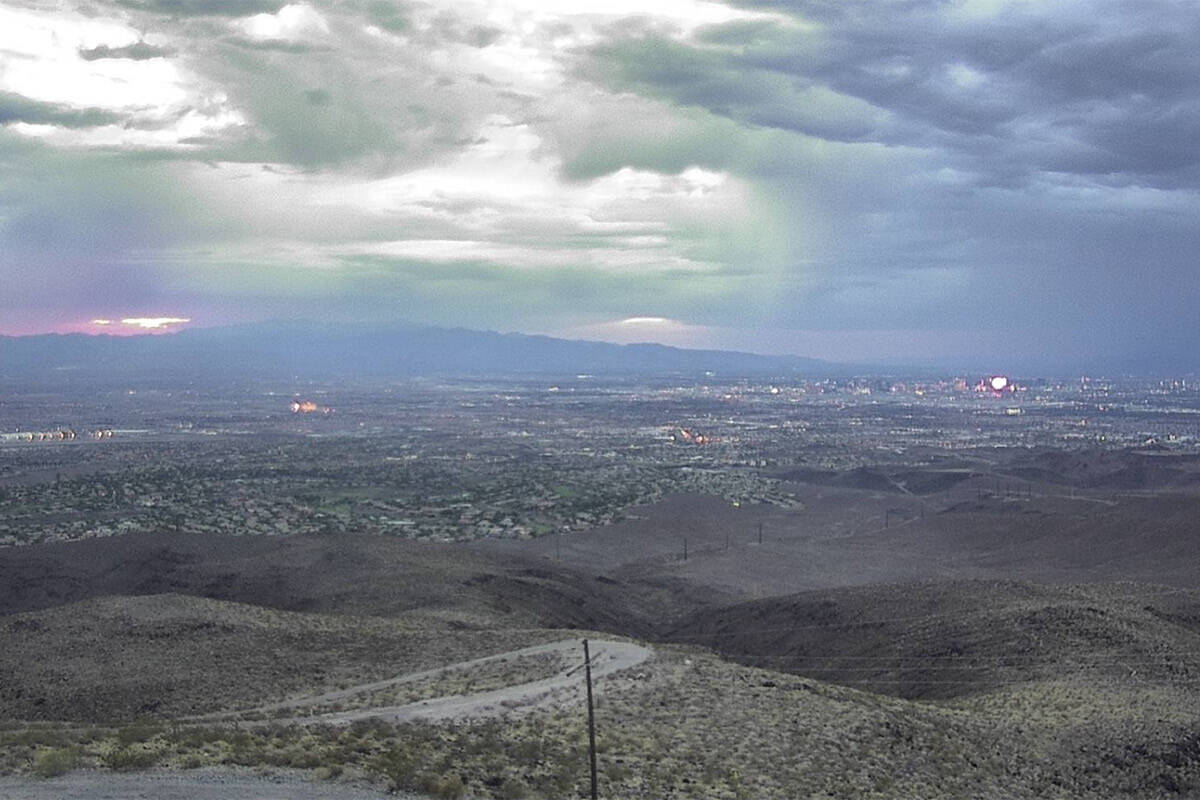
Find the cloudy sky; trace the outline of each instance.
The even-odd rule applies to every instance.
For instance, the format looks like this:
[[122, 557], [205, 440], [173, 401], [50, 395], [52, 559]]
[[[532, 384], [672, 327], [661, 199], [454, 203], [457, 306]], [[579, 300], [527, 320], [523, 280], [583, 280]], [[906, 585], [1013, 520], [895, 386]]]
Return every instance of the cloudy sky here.
[[747, 0], [727, 4], [702, 0], [311, 0], [0, 0], [0, 333], [140, 330], [273, 319], [384, 320], [809, 355], [831, 359], [989, 365], [1200, 365], [1200, 11], [1191, 0]]

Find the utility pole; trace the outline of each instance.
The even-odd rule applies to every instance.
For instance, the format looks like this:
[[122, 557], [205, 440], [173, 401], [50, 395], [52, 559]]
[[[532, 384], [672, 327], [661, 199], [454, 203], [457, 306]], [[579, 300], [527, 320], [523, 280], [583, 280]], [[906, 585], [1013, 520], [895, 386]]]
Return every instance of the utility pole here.
[[683, 538], [683, 560], [685, 563], [688, 559], [688, 542], [687, 538]]
[[763, 540], [763, 525], [761, 521], [758, 524], [758, 544], [762, 546]]
[[583, 642], [585, 657], [585, 670], [587, 686], [588, 718], [591, 789], [590, 800], [598, 800], [598, 790], [597, 767], [593, 696], [589, 646], [588, 640], [584, 638]]

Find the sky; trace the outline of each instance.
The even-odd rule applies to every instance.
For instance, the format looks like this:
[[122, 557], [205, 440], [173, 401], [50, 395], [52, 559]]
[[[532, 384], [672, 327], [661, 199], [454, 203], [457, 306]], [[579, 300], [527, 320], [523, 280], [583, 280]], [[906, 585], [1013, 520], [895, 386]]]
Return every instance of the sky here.
[[0, 0], [0, 333], [158, 331], [274, 319], [411, 323], [803, 355], [839, 361], [1017, 367], [1200, 368], [1200, 11], [1191, 0], [655, 0], [411, 0]]

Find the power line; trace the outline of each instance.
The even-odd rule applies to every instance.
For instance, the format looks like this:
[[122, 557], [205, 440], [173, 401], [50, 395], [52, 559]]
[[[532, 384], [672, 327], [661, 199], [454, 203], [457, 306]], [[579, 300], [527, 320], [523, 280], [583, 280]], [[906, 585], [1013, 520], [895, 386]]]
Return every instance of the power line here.
[[591, 800], [598, 800], [598, 784], [594, 710], [591, 665], [588, 640], [584, 639], [583, 643], [585, 659], [584, 663], [586, 672], [589, 744], [591, 792]]

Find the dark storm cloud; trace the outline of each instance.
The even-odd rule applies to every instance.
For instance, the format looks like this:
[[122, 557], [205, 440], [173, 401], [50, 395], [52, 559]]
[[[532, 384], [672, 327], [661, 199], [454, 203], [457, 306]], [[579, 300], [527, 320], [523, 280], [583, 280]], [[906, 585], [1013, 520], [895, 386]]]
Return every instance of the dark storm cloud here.
[[[398, 147], [397, 130], [388, 124], [388, 115], [363, 96], [372, 88], [359, 85], [356, 74], [335, 68], [341, 63], [336, 53], [279, 51], [274, 48], [247, 50], [238, 47], [223, 47], [226, 54], [218, 68], [237, 103], [251, 114], [257, 131], [244, 157], [250, 160], [268, 159], [306, 167], [339, 164], [374, 154], [391, 151]], [[310, 87], [326, 78], [340, 84], [331, 89]]]
[[[516, 4], [502, 15], [488, 2], [426, 4], [372, 0], [112, 0], [103, 26], [56, 10], [59, 50], [46, 46], [45, 85], [36, 70], [7, 70], [0, 110], [0, 274], [14, 289], [0, 298], [0, 308], [86, 309], [121, 299], [195, 298], [198, 307], [391, 318], [533, 330], [649, 315], [754, 333], [740, 340], [768, 342], [780, 330], [866, 333], [970, 331], [1007, 352], [1133, 358], [1157, 348], [1200, 353], [1200, 286], [1193, 261], [1200, 246], [1200, 16], [1191, 4], [1164, 0], [802, 0], [738, 4], [740, 10], [682, 0], [628, 15], [570, 4]], [[163, 48], [110, 46], [144, 34]], [[903, 342], [884, 342], [899, 360]]]
[[[949, 159], [961, 157], [1002, 183], [1015, 172], [1066, 171], [1097, 175], [1130, 174], [1143, 181], [1170, 182], [1197, 163], [1196, 135], [1200, 130], [1200, 17], [1188, 3], [1102, 2], [1088, 8], [1031, 4], [989, 15], [966, 14], [961, 5], [944, 2], [806, 2], [753, 4], [789, 12], [820, 25], [814, 28], [757, 22], [737, 22], [704, 31], [695, 45], [640, 31], [592, 48], [582, 74], [613, 87], [653, 92], [681, 104], [698, 106], [740, 121], [845, 141], [868, 140], [943, 150]], [[835, 93], [842, 101], [815, 102], [813, 86]]]
[[422, 164], [439, 154], [458, 149], [464, 137], [474, 132], [485, 117], [516, 103], [511, 100], [497, 101], [496, 87], [459, 79], [454, 67], [431, 68], [427, 51], [446, 45], [443, 28], [473, 41], [490, 36], [441, 18], [418, 36], [421, 42], [400, 48], [393, 40], [365, 33], [363, 22], [373, 22], [383, 6], [372, 4], [348, 16], [325, 15], [328, 31], [308, 32], [302, 38], [256, 39], [245, 36], [226, 36], [212, 40], [200, 65], [206, 77], [221, 85], [252, 125], [247, 137], [222, 151], [222, 157], [235, 160], [270, 160], [310, 169], [355, 164], [377, 170], [386, 164]]
[[329, 46], [301, 41], [292, 41], [281, 39], [253, 39], [242, 36], [228, 36], [223, 39], [224, 43], [246, 50], [253, 51], [273, 52], [302, 55], [313, 53], [328, 52], [332, 49]]
[[593, 59], [580, 69], [579, 75], [622, 90], [649, 91], [683, 104], [703, 107], [715, 113], [745, 122], [803, 133], [821, 138], [843, 141], [863, 140], [878, 131], [880, 113], [862, 103], [832, 102], [830, 98], [821, 96], [821, 86], [803, 76], [788, 74], [780, 70], [746, 67], [725, 53], [693, 47], [662, 35], [647, 32], [636, 37], [598, 46], [592, 52]]
[[410, 22], [402, 4], [386, 0], [374, 0], [366, 5], [366, 10], [371, 21], [382, 29], [396, 33], [406, 31], [410, 28]]
[[[687, 136], [626, 135], [603, 128], [567, 162], [568, 171], [591, 175], [620, 155], [664, 168], [683, 157], [753, 177], [760, 192], [772, 197], [796, 231], [786, 249], [793, 262], [765, 276], [777, 301], [762, 311], [770, 326], [823, 329], [996, 329], [999, 345], [1015, 352], [1129, 361], [1160, 347], [1178, 357], [1200, 344], [1200, 287], [1192, 254], [1200, 244], [1195, 222], [1200, 196], [1200, 17], [1189, 3], [1167, 3], [839, 2], [743, 3], [743, 7], [783, 12], [786, 16], [713, 25], [688, 41], [638, 26], [613, 26], [609, 39], [587, 49], [576, 73], [609, 89], [660, 98], [696, 119]], [[730, 121], [718, 153], [699, 132], [721, 130], [713, 118]]]
[[175, 52], [169, 48], [153, 46], [143, 41], [139, 41], [133, 44], [119, 47], [110, 47], [106, 45], [100, 45], [94, 48], [82, 49], [78, 51], [81, 58], [88, 61], [104, 59], [127, 59], [139, 61], [171, 56]]
[[80, 108], [38, 101], [11, 92], [0, 92], [0, 126], [18, 122], [39, 125], [54, 125], [69, 128], [84, 128], [115, 124], [124, 120], [127, 116], [111, 111], [93, 108]]
[[238, 17], [261, 13], [274, 13], [287, 4], [287, 0], [114, 0], [119, 5], [142, 11], [148, 11], [175, 16], [201, 16]]

